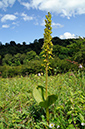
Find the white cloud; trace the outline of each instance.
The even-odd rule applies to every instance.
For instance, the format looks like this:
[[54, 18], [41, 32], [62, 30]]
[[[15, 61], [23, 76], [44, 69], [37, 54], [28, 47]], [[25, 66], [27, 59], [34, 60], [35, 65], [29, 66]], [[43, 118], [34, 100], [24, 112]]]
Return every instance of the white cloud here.
[[15, 25], [18, 23], [14, 22], [11, 24]]
[[59, 23], [56, 23], [52, 22], [52, 27], [55, 28], [62, 28], [64, 26]]
[[[30, 0], [30, 3], [26, 3], [28, 4], [27, 6], [25, 1], [23, 5], [29, 9], [29, 7], [30, 7], [44, 11], [48, 11], [47, 12], [49, 11], [54, 13], [59, 14], [64, 17], [66, 16], [68, 19], [72, 16], [83, 14], [85, 14], [85, 0], [80, 0], [82, 1], [78, 0]], [[21, 1], [23, 0], [19, 0]]]
[[9, 28], [10, 26], [6, 24], [1, 26], [3, 27], [1, 28]]
[[8, 0], [9, 4], [12, 6], [15, 2], [17, 0]]
[[43, 19], [40, 25], [43, 26], [45, 26], [45, 20]]
[[1, 0], [0, 3], [0, 8], [1, 8], [5, 9], [6, 7], [11, 6], [15, 3], [16, 0]]
[[[71, 16], [79, 15], [84, 14], [85, 14], [85, 0], [80, 0], [82, 1], [78, 0], [28, 0], [31, 2], [26, 2], [23, 0], [17, 0], [18, 1], [19, 1], [21, 5], [22, 5], [28, 9], [32, 8], [34, 9], [38, 9], [44, 11], [48, 11], [46, 12], [50, 11], [50, 12], [58, 14], [64, 17], [66, 16], [69, 20]], [[0, 8], [6, 9], [5, 8], [10, 6], [11, 7], [12, 7], [16, 0], [5, 0], [1, 0], [0, 3]]]
[[19, 26], [19, 21], [15, 22], [12, 22], [12, 25], [17, 26]]
[[23, 17], [24, 21], [34, 20], [33, 19], [33, 17], [31, 16], [26, 15], [28, 14], [22, 13], [21, 16]]
[[[84, 14], [85, 14], [85, 0], [80, 0], [82, 1], [78, 0], [28, 0], [31, 2], [26, 2], [23, 0], [17, 0], [18, 1], [19, 1], [21, 5], [22, 5], [28, 9], [32, 8], [34, 9], [38, 9], [44, 11], [48, 11], [46, 12], [50, 11], [50, 12], [58, 14], [64, 17], [66, 16], [69, 20], [71, 16], [79, 15]], [[10, 6], [11, 7], [12, 7], [16, 0], [5, 0], [1, 0], [0, 3], [0, 8], [3, 8], [4, 9]]]
[[30, 9], [30, 4], [27, 2], [20, 2], [20, 4], [24, 6], [28, 9]]
[[77, 38], [75, 35], [76, 34], [72, 34], [68, 32], [66, 32], [62, 35], [60, 35], [61, 40], [62, 39], [66, 39]]
[[34, 25], [39, 25], [39, 23], [37, 19], [35, 17]]
[[4, 7], [3, 6], [3, 4], [0, 0], [0, 8]]
[[1, 22], [6, 22], [8, 20], [16, 20], [17, 17], [15, 15], [9, 14], [4, 15], [1, 19]]
[[19, 15], [19, 13], [17, 12], [15, 12], [14, 15]]
[[[64, 26], [59, 23], [52, 22], [52, 27], [55, 28], [62, 28]], [[39, 25], [44, 26], [45, 26], [45, 22], [44, 18], [41, 24]]]

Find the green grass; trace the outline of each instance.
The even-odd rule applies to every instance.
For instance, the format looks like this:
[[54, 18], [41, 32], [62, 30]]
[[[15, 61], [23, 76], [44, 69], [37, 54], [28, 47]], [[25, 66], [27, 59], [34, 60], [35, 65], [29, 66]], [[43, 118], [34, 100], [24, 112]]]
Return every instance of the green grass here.
[[[32, 93], [33, 88], [38, 85], [46, 86], [45, 85], [45, 76], [41, 76], [39, 77], [36, 75], [30, 75], [29, 77], [25, 77], [5, 78], [7, 79], [0, 78], [0, 129], [42, 129], [46, 128], [46, 117], [45, 110], [39, 106], [38, 105], [34, 99]], [[65, 74], [60, 74], [56, 76], [49, 76], [48, 78], [48, 82], [49, 92], [58, 95], [58, 100], [49, 108], [50, 116], [50, 123], [54, 123], [55, 125], [55, 129], [59, 126], [58, 125], [60, 126], [59, 129], [84, 129], [85, 126], [82, 126], [81, 123], [85, 123], [85, 76], [82, 72], [81, 76], [79, 72], [78, 74], [71, 73], [70, 72]]]

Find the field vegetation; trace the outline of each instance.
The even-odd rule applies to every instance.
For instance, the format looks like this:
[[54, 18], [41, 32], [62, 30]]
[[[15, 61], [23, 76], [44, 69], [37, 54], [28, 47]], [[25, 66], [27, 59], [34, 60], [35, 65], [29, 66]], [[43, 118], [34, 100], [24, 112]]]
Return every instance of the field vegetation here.
[[[33, 97], [32, 90], [33, 92], [34, 87], [40, 85], [45, 86], [45, 75], [43, 76], [31, 75], [28, 77], [21, 77], [9, 78], [3, 79], [5, 78], [0, 78], [0, 128], [3, 129], [7, 128], [8, 129], [10, 128], [15, 129], [42, 129], [46, 128], [46, 113], [44, 109], [38, 105]], [[56, 129], [58, 127], [60, 129], [84, 129], [85, 125], [85, 76], [83, 72], [73, 73], [74, 72], [69, 72], [65, 74], [59, 74], [56, 76], [49, 76], [48, 79], [48, 83], [49, 91], [51, 94], [55, 94], [58, 95], [58, 98], [54, 104], [50, 106], [49, 110], [50, 114], [49, 119], [49, 123], [53, 123], [55, 124], [54, 129]]]

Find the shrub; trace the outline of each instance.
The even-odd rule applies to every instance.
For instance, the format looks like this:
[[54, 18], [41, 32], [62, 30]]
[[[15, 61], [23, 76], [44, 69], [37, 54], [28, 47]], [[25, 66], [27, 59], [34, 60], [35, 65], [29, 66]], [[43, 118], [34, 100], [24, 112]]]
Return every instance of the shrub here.
[[61, 61], [58, 57], [56, 58], [55, 58], [52, 60], [50, 65], [52, 69], [51, 68], [51, 73], [52, 75], [60, 73], [65, 73], [69, 71], [69, 70], [73, 71], [77, 71], [78, 70], [78, 66], [76, 64], [72, 64], [72, 63], [66, 61], [66, 59], [62, 60]]
[[0, 66], [0, 71], [2, 74], [0, 75], [4, 78], [9, 77], [13, 77], [18, 75], [21, 76], [21, 75], [24, 76], [31, 74], [36, 74], [40, 72], [44, 72], [44, 69], [41, 64], [42, 64], [42, 61], [36, 60], [32, 61], [29, 61], [27, 65], [12, 66], [4, 65], [6, 66]]

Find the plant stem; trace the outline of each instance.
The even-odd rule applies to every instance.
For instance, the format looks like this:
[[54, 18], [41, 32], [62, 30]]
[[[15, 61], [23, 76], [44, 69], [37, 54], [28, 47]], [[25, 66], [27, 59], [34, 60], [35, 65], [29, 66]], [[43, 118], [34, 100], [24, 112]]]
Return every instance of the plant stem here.
[[49, 110], [50, 109], [46, 108], [46, 115], [47, 123], [49, 126]]
[[48, 67], [46, 63], [46, 98], [47, 100], [48, 92], [47, 90], [48, 86]]
[[[48, 55], [47, 53], [46, 60], [47, 60], [46, 67], [46, 100], [48, 96]], [[49, 110], [50, 109], [46, 108], [46, 116], [47, 122], [49, 125]]]

